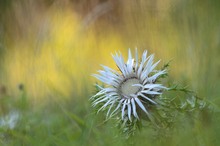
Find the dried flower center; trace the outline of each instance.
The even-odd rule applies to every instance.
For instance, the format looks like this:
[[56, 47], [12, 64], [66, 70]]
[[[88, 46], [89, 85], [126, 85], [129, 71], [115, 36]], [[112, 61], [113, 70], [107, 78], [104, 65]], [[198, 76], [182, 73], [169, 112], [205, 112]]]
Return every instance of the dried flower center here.
[[122, 83], [120, 87], [120, 91], [122, 94], [123, 95], [128, 96], [132, 94], [136, 94], [140, 89], [141, 88], [137, 86], [133, 86], [134, 84], [138, 84], [140, 83], [138, 79], [136, 78], [131, 78], [127, 79], [123, 82]]

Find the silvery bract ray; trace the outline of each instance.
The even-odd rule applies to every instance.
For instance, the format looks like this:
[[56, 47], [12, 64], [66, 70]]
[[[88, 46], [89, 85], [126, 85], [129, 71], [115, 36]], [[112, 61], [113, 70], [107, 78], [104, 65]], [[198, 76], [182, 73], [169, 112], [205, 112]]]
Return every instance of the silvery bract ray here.
[[160, 61], [153, 63], [154, 55], [147, 56], [147, 51], [144, 51], [143, 55], [141, 60], [138, 59], [138, 52], [136, 48], [135, 60], [132, 56], [130, 49], [129, 48], [128, 55], [128, 59], [125, 63], [121, 53], [113, 55], [112, 56], [119, 70], [120, 71], [116, 71], [106, 66], [102, 66], [104, 70], [97, 71], [101, 74], [93, 74], [96, 78], [107, 85], [106, 87], [100, 87], [99, 85], [100, 91], [90, 98], [93, 99], [93, 106], [102, 105], [99, 109], [98, 112], [102, 110], [108, 110], [106, 115], [108, 119], [113, 116], [119, 112], [121, 112], [121, 117], [123, 121], [126, 118], [128, 118], [131, 122], [133, 118], [140, 119], [139, 116], [140, 111], [146, 112], [147, 117], [151, 119], [151, 115], [148, 109], [149, 105], [157, 105], [158, 103], [154, 100], [158, 95], [162, 94], [162, 91], [167, 88], [161, 84], [157, 84], [157, 79], [162, 75], [166, 74], [166, 70], [155, 70], [155, 66], [156, 67]]

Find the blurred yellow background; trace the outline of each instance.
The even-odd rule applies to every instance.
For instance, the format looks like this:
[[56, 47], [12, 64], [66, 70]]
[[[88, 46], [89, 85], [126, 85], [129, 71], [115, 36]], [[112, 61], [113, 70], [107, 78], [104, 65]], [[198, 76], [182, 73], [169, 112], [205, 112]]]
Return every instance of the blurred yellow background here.
[[219, 23], [216, 2], [210, 2], [206, 1], [200, 2], [195, 1], [165, 0], [139, 0], [141, 1], [123, 0], [84, 0], [80, 1], [74, 0], [45, 0], [35, 1], [31, 0], [15, 1], [10, 0], [1, 2], [0, 32], [0, 65], [1, 69], [0, 80], [0, 85], [6, 87], [8, 94], [15, 96], [19, 93], [19, 85], [23, 85], [29, 97], [34, 103], [49, 98], [75, 99], [88, 97], [79, 96], [85, 93], [92, 93], [93, 89], [93, 84], [97, 81], [90, 75], [101, 69], [100, 63], [117, 69], [110, 54], [120, 50], [126, 59], [128, 48], [131, 48], [132, 53], [137, 46], [140, 55], [144, 49], [155, 54], [157, 60], [161, 59], [161, 66], [165, 63], [171, 60], [170, 77], [180, 82], [187, 80], [189, 85], [198, 91], [204, 96], [213, 91], [205, 92], [203, 89], [211, 88], [216, 91], [217, 83], [213, 82], [219, 79], [219, 61], [218, 56], [219, 52], [220, 34]]

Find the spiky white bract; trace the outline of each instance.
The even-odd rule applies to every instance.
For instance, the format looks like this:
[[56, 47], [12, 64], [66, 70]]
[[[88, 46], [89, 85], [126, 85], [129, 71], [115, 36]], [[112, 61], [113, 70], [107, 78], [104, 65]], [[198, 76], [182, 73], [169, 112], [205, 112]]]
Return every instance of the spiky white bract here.
[[93, 106], [101, 105], [98, 111], [105, 110], [107, 109], [106, 117], [109, 118], [113, 116], [119, 112], [121, 112], [121, 116], [122, 120], [127, 119], [128, 118], [131, 122], [133, 118], [139, 119], [138, 112], [139, 114], [141, 110], [146, 113], [147, 117], [151, 119], [151, 115], [148, 109], [149, 105], [157, 105], [157, 102], [154, 100], [156, 96], [162, 94], [162, 91], [167, 88], [161, 84], [156, 83], [158, 78], [162, 75], [166, 74], [166, 70], [155, 70], [155, 66], [156, 67], [160, 61], [153, 63], [154, 55], [147, 56], [147, 51], [143, 52], [140, 62], [138, 58], [138, 52], [136, 48], [135, 60], [132, 56], [130, 49], [129, 48], [128, 55], [128, 59], [125, 63], [121, 53], [113, 55], [112, 56], [119, 70], [119, 71], [114, 70], [106, 66], [102, 65], [103, 69], [97, 72], [101, 73], [92, 75], [102, 82], [108, 86], [104, 87], [98, 86], [100, 91], [90, 98], [93, 99]]

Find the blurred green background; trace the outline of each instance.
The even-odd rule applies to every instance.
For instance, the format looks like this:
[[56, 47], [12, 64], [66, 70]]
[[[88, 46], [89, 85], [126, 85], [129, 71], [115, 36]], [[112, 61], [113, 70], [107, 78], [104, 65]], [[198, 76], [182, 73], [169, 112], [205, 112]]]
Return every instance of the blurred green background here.
[[[161, 59], [161, 66], [172, 59], [169, 75], [169, 81], [187, 85], [197, 93], [199, 97], [204, 98], [215, 104], [215, 112], [204, 115], [203, 121], [198, 120], [192, 124], [186, 123], [184, 127], [179, 127], [177, 131], [173, 131], [171, 138], [164, 141], [158, 140], [153, 131], [147, 128], [142, 129], [132, 141], [136, 145], [144, 146], [149, 145], [181, 145], [215, 146], [220, 144], [220, 118], [219, 114], [220, 94], [220, 0], [135, 0], [36, 0], [0, 0], [0, 120], [0, 145], [51, 145], [56, 146], [72, 145], [76, 146], [99, 145], [128, 145], [127, 141], [120, 137], [113, 121], [103, 123], [104, 118], [102, 114], [95, 116], [88, 99], [94, 92], [93, 84], [97, 81], [90, 75], [101, 69], [100, 64], [116, 68], [110, 54], [120, 50], [126, 58], [128, 47], [134, 52], [134, 48], [138, 48], [140, 55], [144, 49], [155, 54], [157, 60]], [[1, 121], [7, 121], [14, 122], [10, 118], [14, 119], [15, 124], [11, 127]]]

